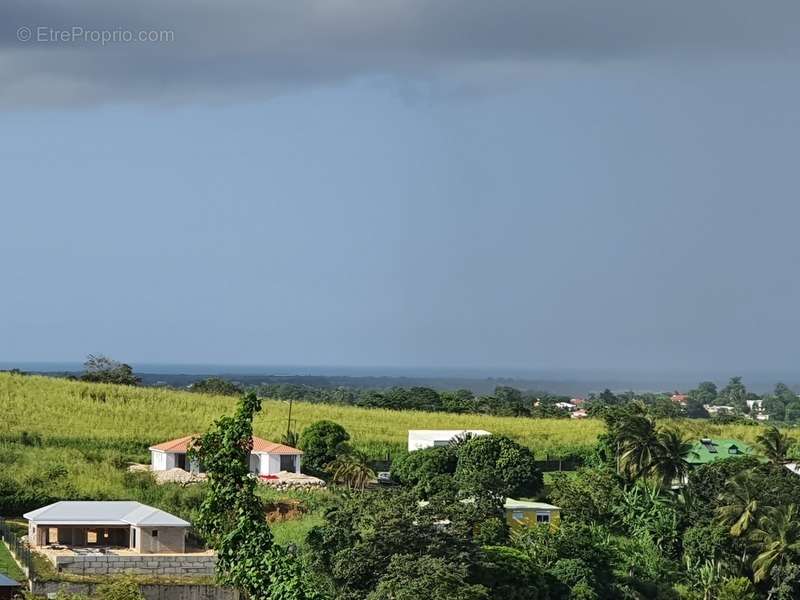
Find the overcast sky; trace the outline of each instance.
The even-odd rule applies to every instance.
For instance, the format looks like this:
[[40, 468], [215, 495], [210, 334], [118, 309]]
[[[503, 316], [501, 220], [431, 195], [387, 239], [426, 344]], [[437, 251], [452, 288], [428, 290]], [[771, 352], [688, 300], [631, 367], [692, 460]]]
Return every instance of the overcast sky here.
[[[723, 0], [699, 2], [569, 1], [474, 2], [467, 0], [228, 2], [18, 1], [0, 3], [0, 257], [0, 361], [76, 360], [99, 351], [130, 362], [569, 368], [797, 371], [800, 315], [798, 164], [800, 132], [800, 3]], [[97, 41], [143, 34], [158, 41]]]

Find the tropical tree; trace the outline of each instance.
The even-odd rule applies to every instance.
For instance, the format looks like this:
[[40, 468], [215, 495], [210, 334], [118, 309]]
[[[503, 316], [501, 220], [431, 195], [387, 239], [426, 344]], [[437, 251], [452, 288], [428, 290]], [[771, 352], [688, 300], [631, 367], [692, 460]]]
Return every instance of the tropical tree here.
[[656, 435], [657, 443], [652, 454], [651, 462], [648, 466], [648, 471], [662, 487], [670, 487], [674, 482], [683, 483], [687, 480], [689, 466], [687, 460], [693, 445], [678, 432], [672, 429], [661, 429]]
[[619, 423], [615, 432], [620, 452], [619, 457], [621, 471], [632, 478], [648, 475], [655, 456], [658, 452], [659, 442], [655, 422], [652, 418], [642, 415], [635, 414], [625, 418]]
[[141, 383], [141, 379], [135, 375], [131, 366], [117, 361], [103, 355], [93, 355], [89, 354], [84, 364], [84, 372], [80, 375], [80, 379], [84, 381], [96, 383], [107, 383], [136, 386]]
[[786, 506], [774, 507], [765, 510], [758, 522], [758, 528], [752, 531], [750, 538], [756, 545], [758, 553], [754, 559], [752, 564], [754, 579], [757, 583], [767, 578], [773, 567], [788, 564], [800, 551], [800, 523], [797, 506], [793, 503]]
[[772, 462], [779, 465], [786, 462], [789, 451], [794, 446], [795, 441], [776, 427], [773, 426], [768, 428], [756, 438], [756, 440], [765, 456]]
[[720, 505], [716, 510], [718, 522], [729, 527], [731, 537], [739, 537], [749, 529], [750, 525], [754, 524], [759, 514], [758, 491], [755, 487], [753, 479], [749, 470], [737, 474], [726, 482], [724, 490], [720, 497]]
[[376, 473], [369, 464], [367, 456], [363, 452], [356, 450], [351, 451], [340, 455], [333, 461], [327, 465], [326, 470], [331, 473], [334, 480], [335, 481], [344, 483], [349, 489], [363, 491], [366, 487], [368, 483], [376, 478]]

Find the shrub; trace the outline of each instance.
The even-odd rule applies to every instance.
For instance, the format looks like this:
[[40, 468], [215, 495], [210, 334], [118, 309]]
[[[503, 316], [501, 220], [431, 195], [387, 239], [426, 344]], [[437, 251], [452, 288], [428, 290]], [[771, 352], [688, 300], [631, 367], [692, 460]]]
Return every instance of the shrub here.
[[460, 488], [467, 493], [482, 495], [498, 495], [506, 497], [528, 497], [537, 495], [543, 487], [542, 473], [536, 468], [533, 452], [504, 436], [491, 435], [472, 438], [460, 447], [455, 476]]
[[304, 469], [311, 473], [321, 474], [326, 471], [326, 466], [332, 462], [340, 455], [346, 453], [347, 449], [346, 443], [350, 440], [350, 436], [342, 426], [335, 422], [322, 420], [315, 422], [303, 430], [299, 440], [300, 449], [304, 451], [303, 461]]
[[405, 485], [414, 486], [420, 484], [426, 484], [432, 479], [440, 475], [452, 475], [456, 472], [457, 456], [449, 447], [435, 447], [418, 450], [402, 455], [393, 462], [391, 469], [392, 477], [397, 481]]
[[114, 577], [108, 581], [97, 586], [95, 595], [98, 599], [107, 600], [145, 600], [144, 596], [141, 592], [138, 583], [131, 577], [123, 577]]

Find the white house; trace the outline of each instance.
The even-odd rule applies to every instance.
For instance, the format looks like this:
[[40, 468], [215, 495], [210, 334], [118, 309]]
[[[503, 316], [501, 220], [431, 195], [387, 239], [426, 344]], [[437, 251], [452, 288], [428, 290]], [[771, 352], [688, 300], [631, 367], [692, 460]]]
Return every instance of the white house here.
[[134, 501], [60, 501], [22, 515], [28, 520], [28, 539], [31, 546], [42, 547], [55, 544], [73, 547], [123, 547], [140, 554], [185, 553], [185, 537], [190, 523], [166, 512]]
[[[272, 442], [253, 436], [253, 446], [250, 456], [250, 470], [253, 474], [261, 476], [271, 476], [283, 471], [300, 474], [301, 470], [302, 451], [286, 445]], [[193, 440], [200, 436], [196, 434], [157, 444], [149, 448], [151, 455], [151, 467], [153, 471], [164, 471], [176, 468], [193, 472], [202, 472], [202, 466], [191, 462], [187, 457], [187, 452]]]
[[483, 430], [408, 430], [408, 452], [425, 448], [447, 446], [454, 438], [468, 434], [474, 436], [480, 436], [491, 435], [490, 432]]

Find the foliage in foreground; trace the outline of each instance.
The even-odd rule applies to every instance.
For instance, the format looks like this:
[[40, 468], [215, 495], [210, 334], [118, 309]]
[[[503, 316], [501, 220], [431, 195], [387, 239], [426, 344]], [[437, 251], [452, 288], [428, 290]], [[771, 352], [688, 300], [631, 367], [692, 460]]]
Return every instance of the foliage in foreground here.
[[275, 544], [264, 514], [263, 506], [255, 491], [256, 481], [249, 473], [249, 455], [252, 448], [252, 422], [254, 414], [261, 409], [261, 403], [253, 393], [241, 398], [235, 415], [220, 418], [211, 430], [202, 435], [190, 453], [203, 464], [208, 478], [208, 489], [200, 511], [197, 526], [217, 552], [217, 575], [221, 582], [237, 587], [253, 600], [314, 600], [321, 597], [304, 573], [302, 565], [295, 556]]

